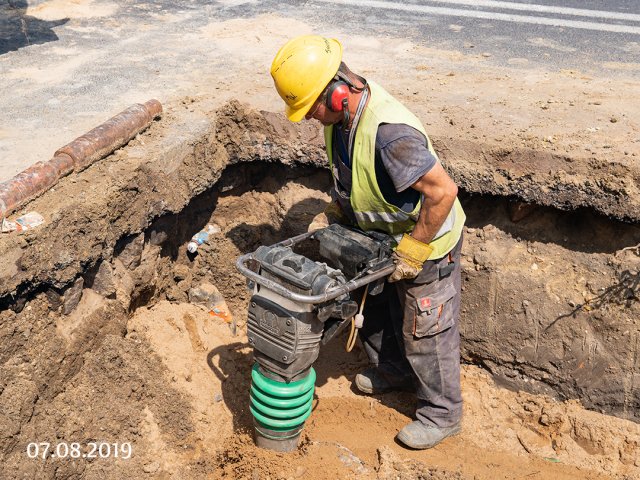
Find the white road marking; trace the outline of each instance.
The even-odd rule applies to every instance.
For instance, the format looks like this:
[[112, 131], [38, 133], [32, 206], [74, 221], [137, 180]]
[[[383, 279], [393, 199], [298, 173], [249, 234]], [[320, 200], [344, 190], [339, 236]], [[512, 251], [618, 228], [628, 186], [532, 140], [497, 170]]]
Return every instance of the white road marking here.
[[618, 33], [627, 33], [640, 35], [640, 27], [626, 25], [610, 24], [576, 20], [509, 14], [494, 12], [438, 7], [414, 4], [404, 4], [378, 0], [314, 0], [318, 2], [337, 4], [353, 7], [367, 7], [437, 15], [476, 18], [542, 25], [602, 31]]
[[464, 5], [492, 8], [500, 8], [510, 10], [518, 10], [523, 11], [587, 17], [606, 19], [622, 20], [632, 22], [640, 22], [640, 15], [636, 14], [618, 12], [561, 7], [546, 5], [528, 4], [502, 1], [488, 0], [435, 0], [429, 3], [440, 3]]

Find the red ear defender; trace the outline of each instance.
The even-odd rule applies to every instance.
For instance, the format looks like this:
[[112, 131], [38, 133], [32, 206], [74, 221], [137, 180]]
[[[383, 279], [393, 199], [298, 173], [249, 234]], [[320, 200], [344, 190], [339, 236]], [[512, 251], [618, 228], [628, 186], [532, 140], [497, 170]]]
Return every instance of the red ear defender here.
[[343, 111], [343, 105], [348, 103], [349, 90], [349, 86], [345, 82], [341, 81], [335, 81], [329, 88], [327, 92], [327, 96], [326, 103], [327, 107], [332, 111], [337, 112]]

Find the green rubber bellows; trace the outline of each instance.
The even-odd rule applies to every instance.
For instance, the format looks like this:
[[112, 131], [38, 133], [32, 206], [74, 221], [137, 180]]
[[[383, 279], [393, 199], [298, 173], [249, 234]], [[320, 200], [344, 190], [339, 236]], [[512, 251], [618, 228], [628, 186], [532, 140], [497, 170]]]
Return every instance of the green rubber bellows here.
[[284, 440], [299, 435], [303, 424], [310, 415], [312, 410], [312, 403], [316, 378], [315, 370], [311, 368], [308, 375], [300, 380], [288, 383], [276, 381], [265, 376], [260, 372], [257, 362], [252, 368], [251, 403], [250, 408], [256, 424], [256, 428], [262, 436], [276, 440]]

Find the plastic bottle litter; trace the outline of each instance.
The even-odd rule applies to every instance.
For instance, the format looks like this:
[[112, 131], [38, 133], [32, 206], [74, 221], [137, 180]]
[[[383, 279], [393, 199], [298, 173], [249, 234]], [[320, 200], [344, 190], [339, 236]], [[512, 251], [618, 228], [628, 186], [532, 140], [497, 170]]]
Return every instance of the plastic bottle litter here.
[[188, 296], [190, 303], [201, 306], [206, 309], [213, 318], [228, 324], [234, 337], [237, 333], [237, 323], [235, 318], [232, 314], [224, 298], [216, 286], [206, 282], [189, 289]]
[[207, 227], [194, 235], [189, 243], [188, 242], [187, 249], [189, 253], [195, 253], [201, 244], [208, 242], [209, 236], [219, 233], [221, 230], [220, 226], [209, 224]]
[[39, 213], [32, 211], [15, 219], [15, 221], [10, 221], [3, 218], [0, 228], [1, 233], [9, 233], [15, 231], [19, 232], [23, 231], [30, 230], [44, 223], [45, 221], [43, 217]]

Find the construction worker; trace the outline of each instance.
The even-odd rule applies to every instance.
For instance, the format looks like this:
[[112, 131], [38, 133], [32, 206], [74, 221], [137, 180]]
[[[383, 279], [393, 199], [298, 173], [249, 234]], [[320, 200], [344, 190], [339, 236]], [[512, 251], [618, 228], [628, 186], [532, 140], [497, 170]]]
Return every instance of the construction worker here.
[[285, 113], [292, 122], [315, 119], [323, 123], [327, 155], [334, 183], [331, 193], [332, 201], [324, 212], [315, 218], [309, 229], [321, 228], [333, 222], [356, 226], [365, 231], [378, 230], [393, 235], [398, 242], [394, 252], [396, 269], [390, 276], [382, 294], [367, 298], [364, 323], [360, 336], [371, 363], [370, 367], [356, 376], [355, 385], [361, 392], [373, 394], [396, 390], [415, 390], [417, 397], [416, 420], [404, 427], [396, 438], [408, 447], [422, 449], [433, 447], [445, 438], [459, 433], [462, 410], [459, 349], [460, 255], [465, 214], [457, 198], [457, 187], [442, 167], [421, 123], [409, 110], [377, 84], [353, 73], [342, 61], [342, 45], [336, 40], [314, 35], [293, 38], [279, 50], [272, 63], [271, 72], [278, 93], [285, 103]]

